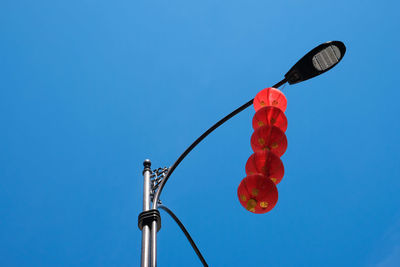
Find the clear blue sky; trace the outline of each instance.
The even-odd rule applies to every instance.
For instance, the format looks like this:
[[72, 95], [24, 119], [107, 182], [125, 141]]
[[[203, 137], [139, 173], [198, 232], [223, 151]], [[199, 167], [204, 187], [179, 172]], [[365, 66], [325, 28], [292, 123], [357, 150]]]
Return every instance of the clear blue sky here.
[[[0, 266], [139, 266], [141, 233], [137, 227], [137, 216], [142, 206], [142, 161], [150, 157], [154, 167], [169, 166], [191, 142], [212, 124], [232, 110], [255, 96], [258, 91], [277, 82], [300, 57], [316, 45], [329, 40], [342, 40], [347, 46], [347, 54], [341, 63], [328, 73], [309, 81], [283, 88], [288, 100], [288, 150], [282, 158], [287, 173], [278, 187], [280, 200], [272, 212], [262, 215], [251, 214], [241, 207], [235, 193], [243, 176], [246, 160], [252, 153], [250, 145], [252, 109], [246, 110], [214, 133], [193, 151], [172, 176], [162, 195], [162, 201], [176, 213], [187, 227], [211, 266], [371, 266], [387, 267], [400, 266], [400, 126], [399, 23], [397, 1], [235, 1], [92, 1], [20, 1], [2, 0], [0, 6]], [[201, 266], [190, 246], [174, 222], [162, 211], [163, 223], [159, 236], [159, 266]]]

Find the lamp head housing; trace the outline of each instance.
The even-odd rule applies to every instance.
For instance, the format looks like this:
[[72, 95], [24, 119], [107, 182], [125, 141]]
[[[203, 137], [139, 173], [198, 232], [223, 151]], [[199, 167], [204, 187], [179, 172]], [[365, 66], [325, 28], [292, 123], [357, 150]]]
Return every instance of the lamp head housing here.
[[343, 57], [346, 51], [346, 47], [342, 42], [338, 41], [331, 41], [322, 44], [316, 47], [309, 52], [298, 61], [285, 75], [285, 77], [289, 84], [295, 84], [309, 79], [319, 75], [329, 70], [339, 63]]

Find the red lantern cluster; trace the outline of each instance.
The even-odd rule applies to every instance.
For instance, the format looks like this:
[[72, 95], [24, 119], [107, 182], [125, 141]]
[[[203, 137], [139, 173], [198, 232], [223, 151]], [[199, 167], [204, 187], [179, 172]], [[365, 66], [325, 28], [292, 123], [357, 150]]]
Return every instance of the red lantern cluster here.
[[251, 138], [251, 146], [254, 152], [249, 158], [246, 164], [245, 170], [247, 175], [241, 182], [238, 189], [238, 194], [239, 200], [242, 206], [251, 212], [260, 214], [265, 213], [273, 209], [278, 200], [278, 191], [276, 185], [281, 182], [284, 175], [284, 167], [280, 158], [285, 152], [287, 148], [287, 141], [285, 133], [287, 126], [287, 120], [284, 113], [286, 109], [287, 101], [283, 93], [277, 89], [273, 88], [266, 88], [259, 92], [254, 99], [253, 103], [256, 113], [253, 118], [252, 124], [254, 132]]

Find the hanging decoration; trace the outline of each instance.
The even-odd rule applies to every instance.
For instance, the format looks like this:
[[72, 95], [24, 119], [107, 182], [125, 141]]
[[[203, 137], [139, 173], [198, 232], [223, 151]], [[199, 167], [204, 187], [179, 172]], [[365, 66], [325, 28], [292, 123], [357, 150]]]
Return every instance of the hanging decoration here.
[[277, 202], [278, 198], [278, 191], [275, 184], [270, 179], [266, 179], [262, 174], [256, 174], [245, 177], [241, 182], [238, 188], [238, 195], [240, 202], [243, 207], [249, 211], [259, 214], [265, 213], [273, 209]]
[[273, 153], [269, 151], [260, 151], [251, 155], [247, 161], [245, 169], [247, 175], [260, 174], [272, 180], [276, 184], [280, 183], [284, 175], [284, 166], [280, 158]]
[[282, 112], [285, 112], [287, 104], [287, 100], [284, 94], [279, 90], [275, 88], [269, 87], [271, 88], [266, 88], [260, 91], [255, 97], [253, 103], [253, 105], [256, 111], [257, 111], [263, 107], [270, 106], [276, 107], [282, 110]]
[[277, 127], [273, 126], [264, 126], [257, 128], [254, 132], [251, 137], [251, 146], [254, 152], [261, 151], [270, 151], [274, 153], [280, 157], [284, 154], [287, 148], [287, 141], [286, 136], [282, 130]]
[[252, 125], [254, 130], [255, 130], [260, 127], [265, 126], [275, 126], [277, 127], [284, 132], [286, 131], [287, 127], [287, 119], [285, 115], [282, 111], [282, 110], [276, 107], [269, 106], [261, 108], [257, 111], [253, 118]]
[[280, 158], [285, 152], [287, 148], [287, 139], [285, 133], [287, 129], [287, 119], [284, 113], [287, 105], [287, 100], [284, 94], [280, 90], [271, 87], [261, 90], [256, 96], [253, 101], [253, 105], [256, 112], [253, 118], [252, 123], [254, 131], [251, 137], [251, 147], [254, 152], [247, 161], [245, 169], [247, 175], [241, 182], [237, 191], [239, 200], [242, 206], [247, 210], [254, 213], [261, 214], [268, 212], [273, 209], [278, 200], [278, 191], [276, 185], [280, 183], [284, 175], [284, 167]]

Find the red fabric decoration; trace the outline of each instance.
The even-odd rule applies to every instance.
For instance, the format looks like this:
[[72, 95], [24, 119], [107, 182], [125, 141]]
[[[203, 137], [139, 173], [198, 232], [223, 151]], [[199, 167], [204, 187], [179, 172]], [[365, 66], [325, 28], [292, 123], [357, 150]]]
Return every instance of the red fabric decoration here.
[[273, 182], [269, 179], [260, 174], [246, 176], [241, 182], [238, 188], [238, 194], [239, 200], [242, 206], [246, 209], [254, 213], [260, 214], [265, 213], [273, 209], [276, 204], [278, 200], [278, 192], [277, 188]]
[[267, 107], [260, 108], [255, 114], [253, 118], [252, 125], [254, 130], [262, 126], [268, 125], [269, 126], [275, 126], [279, 128], [284, 132], [286, 131], [287, 127], [287, 119], [283, 111], [276, 107], [271, 106], [267, 106]]
[[270, 179], [276, 184], [280, 183], [284, 175], [284, 166], [280, 158], [273, 153], [269, 151], [260, 151], [251, 155], [247, 161], [245, 168], [247, 176], [248, 175], [261, 174], [265, 177]]
[[285, 112], [287, 104], [287, 101], [285, 96], [280, 90], [270, 87], [271, 88], [266, 88], [262, 90], [258, 93], [254, 99], [253, 104], [254, 107], [256, 111], [257, 111], [263, 107], [268, 106], [273, 106], [278, 108]]
[[254, 152], [263, 151], [270, 151], [280, 157], [284, 154], [287, 148], [287, 140], [284, 132], [277, 127], [273, 126], [263, 126], [256, 129], [251, 137], [251, 146]]

